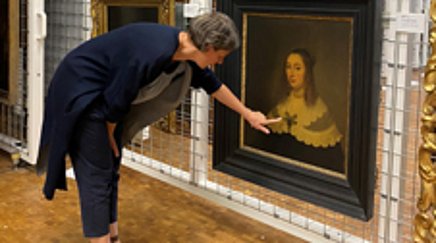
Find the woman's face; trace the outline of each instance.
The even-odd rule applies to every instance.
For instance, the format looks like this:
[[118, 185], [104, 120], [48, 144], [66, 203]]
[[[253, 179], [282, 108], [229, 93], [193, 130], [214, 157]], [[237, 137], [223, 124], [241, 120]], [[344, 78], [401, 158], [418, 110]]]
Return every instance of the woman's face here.
[[305, 72], [305, 66], [302, 57], [298, 54], [290, 54], [287, 59], [285, 67], [285, 71], [288, 82], [292, 88], [292, 89], [297, 90], [304, 88]]
[[202, 54], [201, 57], [200, 63], [196, 63], [202, 68], [204, 68], [211, 65], [222, 64], [225, 58], [230, 52], [231, 51], [219, 49], [217, 50], [210, 46], [209, 46], [206, 51], [202, 51], [201, 54]]

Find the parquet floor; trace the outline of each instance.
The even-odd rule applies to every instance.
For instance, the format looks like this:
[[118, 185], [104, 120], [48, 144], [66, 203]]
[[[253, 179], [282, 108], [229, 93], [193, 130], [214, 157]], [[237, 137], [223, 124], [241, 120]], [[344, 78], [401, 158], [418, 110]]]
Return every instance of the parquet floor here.
[[[227, 243], [234, 242], [275, 242], [298, 243], [304, 241], [258, 222], [237, 214], [230, 210], [216, 205], [208, 201], [127, 168], [122, 167], [121, 172], [119, 210], [120, 237], [124, 243], [161, 242], [187, 242], [192, 243], [223, 242]], [[43, 178], [36, 175], [31, 167], [12, 169], [11, 164], [6, 155], [0, 151], [0, 243], [6, 243], [45, 242], [49, 243], [88, 242], [82, 237], [77, 190], [74, 180], [68, 179], [69, 192], [57, 192], [55, 200], [46, 201], [41, 194]]]

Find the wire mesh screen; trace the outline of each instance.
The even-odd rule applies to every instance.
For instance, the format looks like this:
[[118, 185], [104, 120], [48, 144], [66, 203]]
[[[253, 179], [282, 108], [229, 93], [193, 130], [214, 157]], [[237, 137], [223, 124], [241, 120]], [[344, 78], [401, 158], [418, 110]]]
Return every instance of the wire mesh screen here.
[[142, 157], [136, 158], [136, 162], [144, 163], [160, 171], [167, 172], [185, 179], [189, 178], [190, 165], [191, 147], [192, 139], [199, 139], [193, 137], [191, 129], [191, 99], [189, 94], [174, 112], [156, 122], [139, 133], [133, 139], [127, 148], [139, 154], [147, 156], [147, 160]]
[[90, 14], [90, 0], [45, 0], [45, 9], [47, 16], [47, 35], [45, 43], [45, 91], [47, 91], [48, 85], [58, 65], [64, 56], [72, 49], [84, 41], [90, 38], [91, 32], [92, 22]]

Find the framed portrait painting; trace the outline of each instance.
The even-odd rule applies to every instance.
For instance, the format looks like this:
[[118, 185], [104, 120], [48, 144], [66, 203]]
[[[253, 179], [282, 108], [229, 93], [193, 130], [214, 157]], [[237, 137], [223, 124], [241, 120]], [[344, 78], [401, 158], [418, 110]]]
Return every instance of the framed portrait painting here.
[[214, 168], [275, 190], [359, 219], [368, 220], [372, 217], [377, 123], [377, 108], [379, 93], [379, 64], [380, 55], [379, 23], [380, 8], [374, 0], [337, 1], [273, 1], [263, 2], [243, 0], [230, 1], [219, 1], [218, 8], [232, 17], [241, 33], [241, 48], [229, 56], [217, 72], [220, 77], [241, 99], [246, 106], [264, 113], [270, 118], [281, 117], [280, 122], [268, 125], [271, 134], [266, 135], [250, 127], [241, 117], [218, 104], [215, 110], [216, 114], [214, 144]]

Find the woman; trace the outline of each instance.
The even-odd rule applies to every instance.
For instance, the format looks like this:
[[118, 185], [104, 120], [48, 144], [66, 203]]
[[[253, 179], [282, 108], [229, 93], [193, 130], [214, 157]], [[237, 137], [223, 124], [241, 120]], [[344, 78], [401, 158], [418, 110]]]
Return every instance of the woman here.
[[69, 53], [64, 59], [55, 73], [48, 92], [37, 168], [40, 173], [47, 169], [46, 180], [43, 191], [47, 199], [52, 199], [56, 189], [67, 189], [65, 175], [65, 154], [69, 154], [72, 160], [79, 190], [82, 220], [84, 235], [94, 242], [118, 242], [117, 215], [117, 201], [118, 173], [121, 157], [121, 148], [128, 141], [143, 127], [155, 121], [176, 107], [183, 99], [190, 86], [204, 89], [219, 101], [242, 115], [253, 127], [266, 133], [270, 131], [264, 126], [276, 121], [266, 119], [262, 113], [252, 111], [243, 105], [231, 92], [227, 87], [218, 80], [208, 66], [222, 63], [228, 54], [239, 46], [238, 34], [234, 24], [230, 18], [220, 12], [201, 16], [191, 21], [188, 33], [172, 27], [153, 24], [132, 24], [110, 32], [84, 43]]
[[316, 92], [313, 70], [314, 63], [313, 59], [307, 51], [303, 49], [294, 49], [287, 56], [284, 69], [285, 76], [290, 89], [288, 96], [277, 104], [268, 114], [269, 117], [282, 117], [281, 121], [277, 123], [269, 125], [272, 133], [279, 135], [274, 137], [280, 141], [281, 147], [286, 146], [286, 151], [277, 151], [277, 153], [288, 156], [294, 159], [314, 164], [326, 168], [338, 171], [343, 173], [343, 154], [341, 146], [342, 136], [330, 114], [326, 105]]

